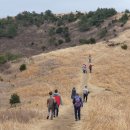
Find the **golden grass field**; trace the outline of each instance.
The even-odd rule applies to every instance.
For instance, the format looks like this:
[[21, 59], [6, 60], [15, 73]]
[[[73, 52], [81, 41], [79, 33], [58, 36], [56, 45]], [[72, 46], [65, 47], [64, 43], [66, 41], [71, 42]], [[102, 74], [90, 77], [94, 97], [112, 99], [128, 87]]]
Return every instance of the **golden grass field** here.
[[[1, 82], [0, 91], [0, 130], [67, 130], [65, 129], [71, 130], [75, 129], [76, 130], [130, 130], [130, 65], [130, 30], [126, 30], [114, 39], [109, 40], [116, 43], [121, 42], [119, 43], [125, 42], [129, 48], [126, 50], [121, 49], [121, 45], [114, 47], [109, 47], [105, 41], [94, 45], [85, 45], [63, 49], [45, 54], [36, 55], [28, 59], [21, 59], [20, 61], [12, 63], [10, 70], [11, 74], [1, 74], [1, 76], [5, 81]], [[81, 121], [75, 122], [74, 118], [73, 107], [70, 98], [71, 90], [74, 86], [80, 94], [83, 88], [87, 83], [89, 91], [90, 89], [90, 94], [88, 98], [88, 103], [82, 108], [82, 112]], [[46, 120], [47, 111], [46, 102], [48, 95], [48, 91], [58, 89], [62, 96], [63, 102], [63, 106], [60, 107], [60, 113], [59, 117], [53, 120]], [[88, 63], [88, 55], [92, 54], [93, 70], [92, 74], [83, 75], [81, 68], [83, 63]], [[11, 93], [17, 93], [21, 99], [21, 103], [15, 108], [10, 108], [9, 101]], [[25, 63], [27, 64], [27, 70], [22, 72], [18, 70], [20, 64]], [[128, 23], [126, 27], [130, 24]]]

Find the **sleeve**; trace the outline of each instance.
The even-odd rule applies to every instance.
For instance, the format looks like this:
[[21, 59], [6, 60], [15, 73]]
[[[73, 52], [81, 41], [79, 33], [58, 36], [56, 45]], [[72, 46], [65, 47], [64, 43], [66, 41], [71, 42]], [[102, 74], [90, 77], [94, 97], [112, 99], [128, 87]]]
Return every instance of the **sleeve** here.
[[60, 98], [60, 104], [63, 105], [62, 99], [60, 95], [59, 94]]
[[81, 107], [83, 107], [83, 103], [82, 98], [80, 98], [81, 102]]
[[73, 104], [75, 104], [75, 97], [73, 100]]

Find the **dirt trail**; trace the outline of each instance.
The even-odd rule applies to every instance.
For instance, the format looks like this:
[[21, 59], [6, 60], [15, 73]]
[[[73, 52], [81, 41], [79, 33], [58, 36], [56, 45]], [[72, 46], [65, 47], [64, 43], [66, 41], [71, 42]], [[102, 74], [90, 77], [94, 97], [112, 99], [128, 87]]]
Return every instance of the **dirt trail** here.
[[[44, 126], [41, 122], [40, 128], [38, 129], [43, 130], [68, 130], [66, 129], [71, 130], [83, 130], [83, 124], [85, 120], [85, 119], [87, 116], [87, 111], [89, 110], [89, 106], [88, 103], [84, 103], [84, 107], [81, 110], [81, 121], [77, 121], [77, 123], [74, 118], [74, 112], [72, 102], [70, 101], [69, 105], [64, 105], [60, 107], [60, 113], [59, 117], [54, 119], [55, 120], [45, 120], [44, 122]], [[88, 88], [90, 92], [88, 99], [88, 102], [91, 103], [92, 97], [97, 94], [98, 94], [104, 91], [104, 88], [101, 88], [97, 86], [90, 83], [90, 81], [91, 77], [92, 79], [91, 74], [87, 73], [89, 74], [84, 74], [80, 72], [81, 77], [81, 81], [78, 88], [76, 88], [77, 90], [81, 95], [82, 97], [82, 87], [85, 87], [83, 86], [88, 85]], [[96, 60], [98, 60], [103, 56], [98, 56]]]

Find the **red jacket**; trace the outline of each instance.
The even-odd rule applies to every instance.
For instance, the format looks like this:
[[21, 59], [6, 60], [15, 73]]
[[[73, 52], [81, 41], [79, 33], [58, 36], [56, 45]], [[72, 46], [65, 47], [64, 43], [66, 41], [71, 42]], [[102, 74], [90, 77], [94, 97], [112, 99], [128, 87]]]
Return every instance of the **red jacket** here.
[[60, 100], [60, 96], [56, 95], [58, 96], [54, 96], [55, 99], [57, 104], [58, 104], [58, 107], [61, 103]]

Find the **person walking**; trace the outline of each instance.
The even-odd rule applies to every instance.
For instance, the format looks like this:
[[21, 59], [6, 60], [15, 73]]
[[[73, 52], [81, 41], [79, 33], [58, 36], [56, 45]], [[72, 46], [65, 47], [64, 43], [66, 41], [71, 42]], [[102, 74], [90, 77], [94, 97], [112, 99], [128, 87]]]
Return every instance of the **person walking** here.
[[51, 119], [52, 121], [53, 117], [54, 105], [55, 100], [54, 102], [54, 99], [52, 95], [52, 92], [49, 92], [49, 98], [47, 100], [47, 104], [48, 112], [47, 119]]
[[89, 66], [89, 70], [91, 74], [92, 72], [92, 66], [94, 65], [90, 64]]
[[88, 92], [87, 86], [85, 86], [83, 90], [83, 102], [87, 102]]
[[87, 68], [86, 64], [83, 64], [82, 69], [82, 70], [84, 74], [87, 73]]
[[54, 109], [54, 117], [58, 117], [59, 113], [59, 106], [62, 105], [62, 101], [61, 96], [58, 92], [57, 88], [54, 92], [53, 96], [56, 101], [56, 103]]
[[89, 53], [88, 62], [91, 63], [92, 62], [92, 58], [90, 54]]
[[81, 107], [83, 107], [83, 104], [82, 99], [79, 95], [78, 93], [77, 93], [73, 100], [74, 109], [75, 117], [75, 121], [82, 119], [81, 118]]
[[76, 90], [74, 86], [71, 93], [71, 100], [72, 98], [73, 100], [76, 95]]

